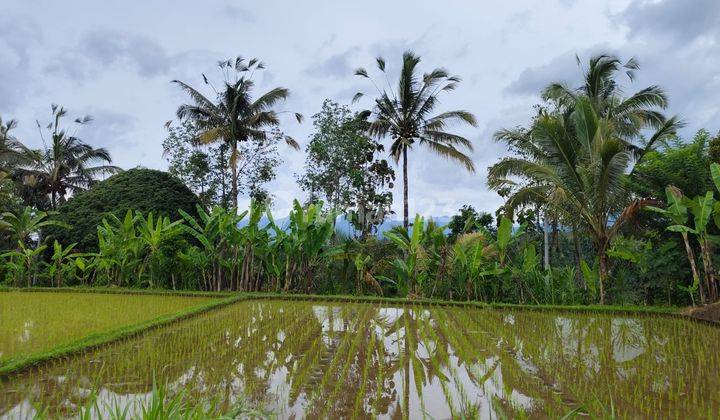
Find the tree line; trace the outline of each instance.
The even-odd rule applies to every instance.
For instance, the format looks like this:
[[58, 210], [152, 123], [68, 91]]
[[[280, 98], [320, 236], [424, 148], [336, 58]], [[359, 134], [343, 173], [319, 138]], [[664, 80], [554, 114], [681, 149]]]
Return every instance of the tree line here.
[[[283, 114], [302, 123], [303, 115], [279, 108], [289, 97], [288, 88], [276, 87], [256, 96], [254, 78], [266, 67], [259, 59], [236, 58], [219, 62], [219, 83], [204, 75], [201, 89], [181, 81], [173, 81], [191, 100], [177, 109], [177, 120], [168, 122], [168, 135], [163, 144], [170, 172], [194, 191], [202, 204], [194, 215], [181, 211], [181, 218], [135, 209], [122, 216], [108, 214], [97, 228], [97, 249], [75, 249], [76, 244], [59, 242], [45, 232], [65, 227], [52, 213], [72, 197], [118, 171], [106, 150], [89, 146], [61, 122], [67, 113], [63, 107], [52, 106], [52, 120], [42, 137], [44, 150], [31, 150], [13, 136], [14, 120], [0, 126], [1, 154], [5, 282], [16, 285], [97, 284], [123, 286], [386, 294], [536, 303], [656, 303], [715, 302], [718, 296], [713, 259], [720, 212], [713, 184], [720, 172], [715, 165], [719, 140], [701, 130], [690, 143], [680, 140], [677, 133], [682, 124], [677, 116], [666, 116], [667, 94], [660, 86], [648, 86], [626, 96], [623, 77], [631, 84], [640, 65], [633, 59], [625, 62], [611, 55], [597, 55], [581, 68], [583, 82], [574, 88], [558, 81], [546, 87], [528, 125], [497, 131], [495, 140], [505, 144], [511, 154], [488, 168], [487, 185], [506, 201], [492, 217], [465, 205], [446, 227], [422, 217], [410, 218], [408, 165], [410, 154], [421, 147], [474, 173], [473, 143], [454, 129], [458, 126], [476, 127], [476, 116], [465, 110], [437, 112], [440, 97], [457, 89], [462, 79], [440, 67], [421, 74], [419, 56], [405, 52], [396, 82], [392, 83], [383, 58], [376, 59], [377, 78], [361, 67], [354, 73], [376, 89], [371, 108], [357, 111], [328, 99], [312, 118], [314, 131], [306, 145], [306, 165], [296, 177], [308, 200], [296, 203], [285, 222], [277, 224], [270, 210], [273, 194], [265, 189], [280, 163], [278, 147], [299, 148], [299, 143], [281, 131]], [[402, 171], [403, 224], [379, 234], [381, 224], [391, 215], [396, 166]], [[335, 219], [341, 215], [355, 230], [347, 235], [335, 231]], [[249, 195], [253, 201], [248, 212], [237, 211], [238, 196]], [[86, 117], [74, 120], [74, 129], [92, 121]], [[680, 171], [690, 161], [695, 172]], [[368, 95], [358, 92], [353, 103]]]

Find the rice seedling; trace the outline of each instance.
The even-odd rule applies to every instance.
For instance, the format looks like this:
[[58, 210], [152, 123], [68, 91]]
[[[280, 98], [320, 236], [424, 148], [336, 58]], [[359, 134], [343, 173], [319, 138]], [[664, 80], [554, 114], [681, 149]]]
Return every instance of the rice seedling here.
[[107, 418], [128, 418], [134, 416], [196, 418], [226, 416], [238, 407], [265, 407], [279, 417], [528, 418], [567, 418], [583, 416], [602, 418], [670, 417], [715, 418], [720, 414], [719, 376], [720, 356], [714, 350], [720, 343], [720, 328], [665, 316], [615, 314], [605, 311], [582, 313], [460, 307], [319, 301], [252, 299], [239, 302], [75, 356], [51, 361], [0, 379], [0, 418], [78, 416], [101, 412]]
[[218, 299], [200, 297], [112, 294], [74, 293], [32, 293], [16, 291], [0, 292], [0, 367], [14, 359], [67, 344], [86, 336], [180, 311], [195, 306], [201, 305]]

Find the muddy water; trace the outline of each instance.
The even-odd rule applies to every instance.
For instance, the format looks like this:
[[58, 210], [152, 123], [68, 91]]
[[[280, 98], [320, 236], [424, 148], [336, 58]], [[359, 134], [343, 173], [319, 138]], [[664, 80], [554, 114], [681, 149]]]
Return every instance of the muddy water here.
[[77, 357], [49, 364], [0, 381], [0, 415], [14, 418], [33, 415], [35, 407], [43, 407], [55, 415], [72, 415], [93, 390], [102, 403], [131, 405], [131, 413], [151, 394], [154, 380], [167, 386], [169, 394], [183, 389], [192, 401], [213, 403], [220, 411], [230, 410], [238, 401], [260, 407], [282, 418], [296, 417], [495, 418], [504, 416], [559, 417], [571, 412], [601, 417], [660, 418], [717, 417], [720, 413], [720, 378], [720, 329], [681, 320], [649, 317], [634, 318], [603, 315], [446, 308], [389, 307], [367, 304], [267, 301], [246, 301]]

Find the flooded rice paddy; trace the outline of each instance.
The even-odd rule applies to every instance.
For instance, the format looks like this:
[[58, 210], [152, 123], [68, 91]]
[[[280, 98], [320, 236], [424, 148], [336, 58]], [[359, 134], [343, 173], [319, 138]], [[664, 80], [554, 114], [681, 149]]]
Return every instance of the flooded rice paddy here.
[[177, 312], [198, 305], [208, 303], [212, 298], [174, 296], [166, 295], [148, 295], [62, 292], [11, 292], [0, 292], [0, 367], [5, 361], [21, 356], [47, 350], [59, 345], [67, 344], [90, 334], [102, 332]]
[[76, 357], [51, 362], [20, 374], [0, 379], [0, 417], [30, 417], [39, 406], [56, 415], [71, 416], [94, 390], [100, 400], [131, 405], [149, 398], [154, 381], [165, 384], [169, 393], [185, 390], [191, 400], [216, 405], [220, 411], [230, 409], [237, 401], [245, 401], [282, 417], [338, 418], [343, 417], [437, 418], [560, 417], [575, 410], [580, 416], [633, 418], [716, 418], [720, 413], [720, 329], [679, 319], [509, 310], [491, 310], [450, 307], [386, 307], [379, 304], [358, 304], [252, 300], [237, 303]]

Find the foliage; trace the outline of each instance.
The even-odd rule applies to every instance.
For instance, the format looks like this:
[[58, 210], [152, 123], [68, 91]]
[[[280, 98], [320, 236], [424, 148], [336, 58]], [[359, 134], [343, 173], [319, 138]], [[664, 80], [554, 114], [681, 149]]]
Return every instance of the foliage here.
[[[600, 55], [590, 59], [583, 85], [573, 90], [559, 83], [550, 84], [543, 95], [555, 107], [551, 112], [542, 108], [529, 129], [503, 130], [496, 133], [496, 139], [524, 152], [517, 156], [504, 158], [489, 169], [488, 184], [493, 189], [512, 189], [504, 207], [509, 211], [530, 203], [540, 204], [564, 219], [569, 226], [581, 226], [592, 237], [599, 263], [599, 299], [602, 304], [605, 300], [605, 288], [610, 270], [607, 252], [613, 240], [625, 223], [632, 219], [647, 202], [631, 196], [626, 187], [628, 174], [632, 169], [634, 160], [639, 160], [659, 141], [674, 135], [679, 123], [675, 117], [667, 119], [656, 109], [666, 107], [666, 97], [660, 88], [652, 86], [625, 98], [615, 75], [623, 67], [631, 72], [637, 69], [637, 63], [632, 60], [624, 65], [615, 57]], [[644, 128], [655, 129], [651, 138], [639, 145], [635, 142]], [[525, 180], [519, 185], [515, 177]]]
[[[410, 50], [403, 54], [401, 70], [396, 90], [388, 85], [388, 89], [380, 90], [377, 83], [373, 82], [378, 93], [372, 113], [374, 118], [368, 129], [369, 134], [378, 138], [391, 137], [390, 154], [397, 164], [402, 158], [403, 176], [403, 227], [407, 229], [409, 224], [408, 201], [408, 152], [416, 143], [428, 148], [438, 155], [457, 162], [473, 173], [474, 165], [471, 158], [460, 149], [472, 150], [472, 144], [466, 137], [446, 131], [451, 124], [458, 123], [476, 126], [476, 119], [470, 112], [462, 110], [447, 111], [436, 115], [432, 115], [438, 104], [440, 93], [454, 90], [461, 80], [459, 76], [451, 75], [443, 68], [437, 68], [419, 77], [417, 66], [422, 60]], [[385, 77], [386, 61], [379, 56], [376, 60], [378, 69]], [[354, 74], [369, 79], [368, 72], [361, 67]], [[358, 92], [352, 101], [357, 100], [364, 95]]]
[[381, 159], [378, 154], [384, 151], [384, 147], [363, 134], [367, 127], [367, 113], [352, 114], [349, 109], [329, 100], [325, 100], [321, 111], [313, 116], [315, 131], [306, 149], [307, 154], [304, 173], [298, 177], [298, 182], [302, 189], [309, 193], [310, 201], [322, 200], [334, 211], [349, 212], [349, 220], [364, 238], [372, 233], [372, 229], [383, 221], [386, 215], [391, 214], [392, 191], [395, 175], [385, 159]]
[[[648, 209], [661, 214], [670, 219], [672, 224], [666, 228], [670, 231], [680, 233], [685, 244], [693, 275], [693, 281], [691, 285], [685, 286], [685, 290], [692, 295], [695, 290], [699, 291], [701, 303], [711, 303], [717, 301], [720, 296], [720, 286], [716, 277], [713, 259], [713, 244], [718, 241], [717, 236], [712, 234], [710, 222], [712, 218], [716, 227], [720, 229], [720, 202], [715, 200], [713, 191], [706, 191], [704, 195], [699, 195], [692, 199], [684, 196], [680, 190], [672, 186], [667, 186], [667, 197], [668, 209], [661, 209], [653, 206]], [[688, 239], [689, 233], [695, 237], [699, 246], [703, 265], [704, 277], [700, 282], [693, 251]], [[720, 164], [713, 162], [710, 166], [710, 171], [715, 188], [720, 192]], [[692, 224], [688, 226], [688, 211], [691, 216]]]
[[708, 132], [700, 129], [689, 142], [674, 138], [669, 139], [658, 147], [645, 155], [642, 161], [637, 164], [633, 170], [633, 176], [630, 180], [630, 189], [639, 196], [661, 200], [665, 198], [665, 190], [668, 185], [672, 185], [691, 197], [703, 194], [712, 187], [712, 181], [710, 175], [710, 161], [708, 147], [710, 137]]
[[[110, 165], [112, 160], [108, 151], [103, 148], [94, 148], [60, 125], [61, 121], [67, 114], [67, 109], [52, 104], [52, 120], [46, 127], [49, 131], [49, 144], [43, 150], [33, 153], [32, 162], [19, 169], [23, 182], [50, 196], [50, 208], [54, 210], [65, 201], [68, 194], [75, 194], [92, 186], [100, 176], [109, 175], [120, 172], [120, 168]], [[79, 127], [88, 124], [93, 120], [89, 115], [73, 120]], [[43, 136], [43, 145], [47, 144]]]
[[121, 219], [129, 211], [139, 211], [145, 214], [151, 212], [158, 216], [165, 216], [175, 220], [179, 218], [178, 209], [182, 209], [192, 215], [196, 215], [196, 207], [199, 203], [198, 197], [176, 178], [164, 172], [139, 168], [126, 171], [101, 182], [89, 190], [79, 194], [59, 207], [57, 219], [70, 227], [66, 230], [48, 229], [45, 234], [53, 236], [62, 244], [77, 242], [77, 249], [84, 252], [98, 251], [97, 229], [103, 219], [111, 214]]
[[[255, 142], [255, 145], [249, 146], [249, 150], [257, 150], [259, 155], [269, 140], [279, 136], [271, 130], [278, 127], [280, 122], [278, 113], [274, 108], [289, 97], [289, 92], [286, 88], [276, 87], [254, 99], [252, 95], [255, 84], [253, 80], [254, 75], [265, 68], [265, 64], [255, 58], [248, 60], [239, 57], [218, 62], [218, 66], [224, 77], [220, 90], [216, 90], [204, 74], [203, 81], [213, 89], [215, 98], [208, 97], [186, 83], [178, 80], [172, 81], [190, 96], [192, 103], [181, 105], [177, 111], [177, 117], [181, 120], [191, 122], [197, 134], [197, 142], [203, 144], [218, 143], [225, 144], [229, 153], [227, 162], [232, 171], [231, 188], [228, 201], [231, 207], [237, 207], [237, 200], [240, 190], [240, 173], [243, 169], [240, 164], [244, 150], [239, 146], [245, 142]], [[295, 139], [279, 134], [291, 148], [299, 148]], [[296, 118], [300, 123], [302, 116], [295, 113]]]
[[470, 205], [465, 205], [459, 209], [459, 214], [453, 216], [449, 222], [447, 227], [449, 230], [449, 241], [454, 242], [461, 234], [478, 232], [479, 231], [489, 233], [494, 236], [496, 233], [496, 229], [493, 225], [493, 216], [485, 212], [478, 212]]
[[[213, 145], [204, 145], [199, 142], [197, 129], [188, 121], [184, 121], [178, 126], [170, 126], [168, 136], [163, 142], [164, 155], [169, 163], [168, 172], [182, 181], [198, 196], [202, 204], [206, 207], [218, 206], [229, 207], [231, 180], [226, 174], [229, 163], [229, 152], [227, 144]], [[281, 163], [277, 147], [283, 136], [279, 130], [273, 129], [268, 137], [263, 141], [238, 143], [238, 193], [262, 200], [270, 199], [270, 195], [264, 188], [264, 184], [275, 178], [277, 166]]]

